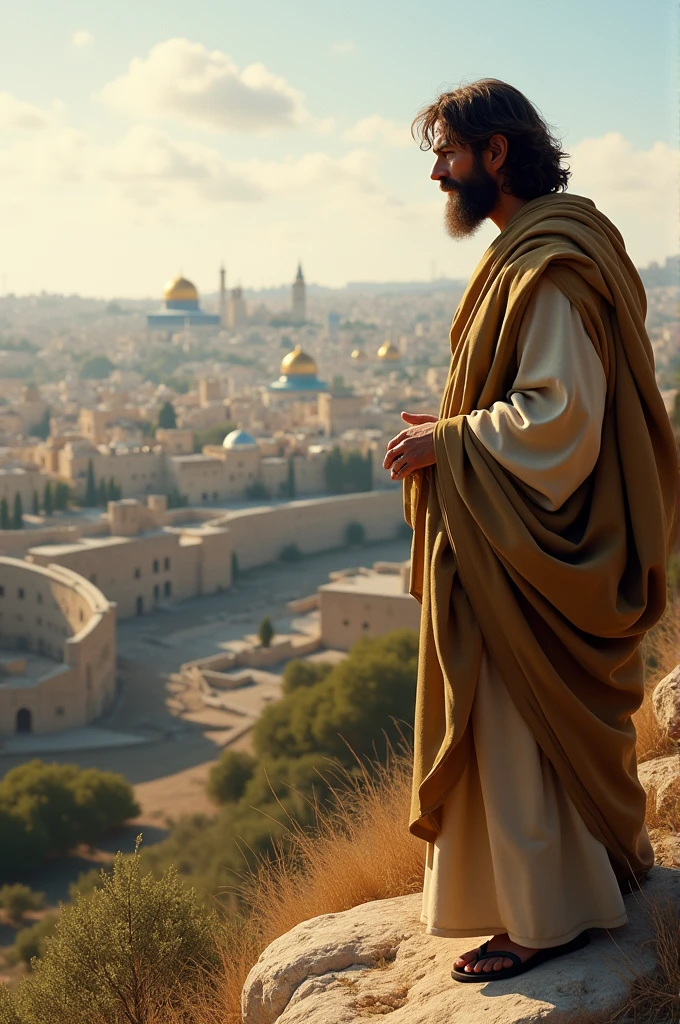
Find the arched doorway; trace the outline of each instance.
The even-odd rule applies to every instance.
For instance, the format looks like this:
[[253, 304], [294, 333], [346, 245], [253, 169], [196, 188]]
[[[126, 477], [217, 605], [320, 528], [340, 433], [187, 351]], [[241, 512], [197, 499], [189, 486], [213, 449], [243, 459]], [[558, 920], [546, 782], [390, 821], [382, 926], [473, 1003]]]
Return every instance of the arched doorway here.
[[26, 708], [20, 708], [16, 714], [16, 733], [32, 733], [32, 714], [30, 710]]

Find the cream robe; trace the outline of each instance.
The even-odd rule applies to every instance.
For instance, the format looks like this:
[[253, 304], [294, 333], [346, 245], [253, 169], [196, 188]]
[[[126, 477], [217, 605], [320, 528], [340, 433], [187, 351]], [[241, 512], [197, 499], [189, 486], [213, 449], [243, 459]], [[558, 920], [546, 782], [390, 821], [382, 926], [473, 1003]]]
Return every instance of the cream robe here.
[[[427, 844], [422, 917], [429, 934], [456, 937], [507, 932], [511, 940], [525, 946], [541, 948], [565, 943], [588, 927], [614, 928], [628, 922], [622, 895], [605, 848], [589, 831], [512, 700], [500, 673], [484, 650], [470, 721], [474, 749], [462, 776], [442, 807], [441, 830], [435, 842]], [[476, 410], [468, 416], [469, 425], [486, 448], [516, 478], [535, 502], [552, 511], [558, 508], [592, 471], [598, 456], [606, 390], [605, 374], [578, 312], [558, 288], [547, 279], [538, 283], [524, 313], [518, 339], [518, 371], [507, 402], [496, 402], [487, 410]]]

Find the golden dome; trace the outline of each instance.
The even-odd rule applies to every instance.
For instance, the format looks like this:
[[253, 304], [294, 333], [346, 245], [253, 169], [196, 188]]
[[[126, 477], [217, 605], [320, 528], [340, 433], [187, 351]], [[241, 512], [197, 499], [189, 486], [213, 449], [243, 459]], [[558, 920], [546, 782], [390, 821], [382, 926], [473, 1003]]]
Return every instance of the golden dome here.
[[401, 359], [401, 353], [397, 347], [389, 340], [384, 342], [382, 346], [378, 350], [377, 355], [380, 360], [385, 361], [397, 361]]
[[302, 351], [300, 345], [296, 345], [293, 351], [289, 352], [281, 362], [280, 371], [281, 376], [317, 376], [317, 365], [312, 357]]
[[197, 302], [199, 297], [198, 292], [194, 284], [181, 276], [177, 276], [166, 284], [164, 291], [164, 301], [188, 301]]
[[356, 348], [351, 353], [351, 358], [358, 361], [363, 361], [367, 359], [367, 355], [365, 350]]

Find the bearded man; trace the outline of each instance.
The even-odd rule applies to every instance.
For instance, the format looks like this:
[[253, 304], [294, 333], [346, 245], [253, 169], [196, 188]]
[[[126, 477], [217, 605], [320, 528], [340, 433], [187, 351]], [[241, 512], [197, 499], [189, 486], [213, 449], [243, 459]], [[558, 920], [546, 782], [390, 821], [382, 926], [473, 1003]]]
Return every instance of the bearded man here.
[[489, 218], [501, 231], [484, 254], [456, 311], [451, 330], [451, 365], [438, 416], [401, 413], [408, 426], [389, 442], [383, 466], [404, 483], [404, 515], [412, 530], [410, 593], [422, 603], [410, 830], [427, 842], [422, 918], [429, 934], [457, 937], [494, 933], [491, 939], [456, 958], [451, 976], [462, 982], [504, 979], [588, 944], [590, 928], [616, 929], [628, 921], [622, 895], [637, 887], [655, 860], [645, 822], [645, 794], [638, 779], [633, 715], [645, 692], [639, 642], [665, 609], [667, 555], [675, 529], [678, 462], [673, 433], [656, 383], [652, 350], [645, 329], [645, 292], [618, 230], [587, 198], [565, 194], [569, 174], [559, 145], [532, 104], [517, 89], [496, 80], [483, 80], [442, 95], [414, 120], [413, 133], [437, 156], [431, 176], [447, 194], [445, 225], [453, 238], [467, 237]]

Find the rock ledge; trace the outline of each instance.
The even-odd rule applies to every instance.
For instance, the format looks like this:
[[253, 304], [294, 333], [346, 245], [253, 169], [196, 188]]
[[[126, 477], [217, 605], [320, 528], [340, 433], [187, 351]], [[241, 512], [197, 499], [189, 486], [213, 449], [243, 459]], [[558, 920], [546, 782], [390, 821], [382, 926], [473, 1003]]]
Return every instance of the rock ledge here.
[[630, 967], [641, 973], [651, 973], [654, 967], [653, 945], [648, 942], [653, 933], [648, 911], [650, 899], [671, 900], [676, 907], [680, 901], [680, 871], [656, 865], [641, 889], [624, 897], [630, 923], [614, 930], [591, 929], [591, 943], [584, 949], [548, 962], [511, 980], [462, 985], [450, 978], [451, 963], [459, 951], [479, 945], [489, 935], [454, 940], [428, 936], [419, 920], [421, 898], [419, 894], [364, 904], [342, 913], [325, 915], [304, 922], [268, 946], [250, 973], [242, 994], [243, 1024], [355, 1024], [369, 1016], [389, 1014], [391, 1024], [501, 1024], [563, 1023], [586, 1004], [591, 1012], [612, 1009], [625, 997], [631, 980]]

